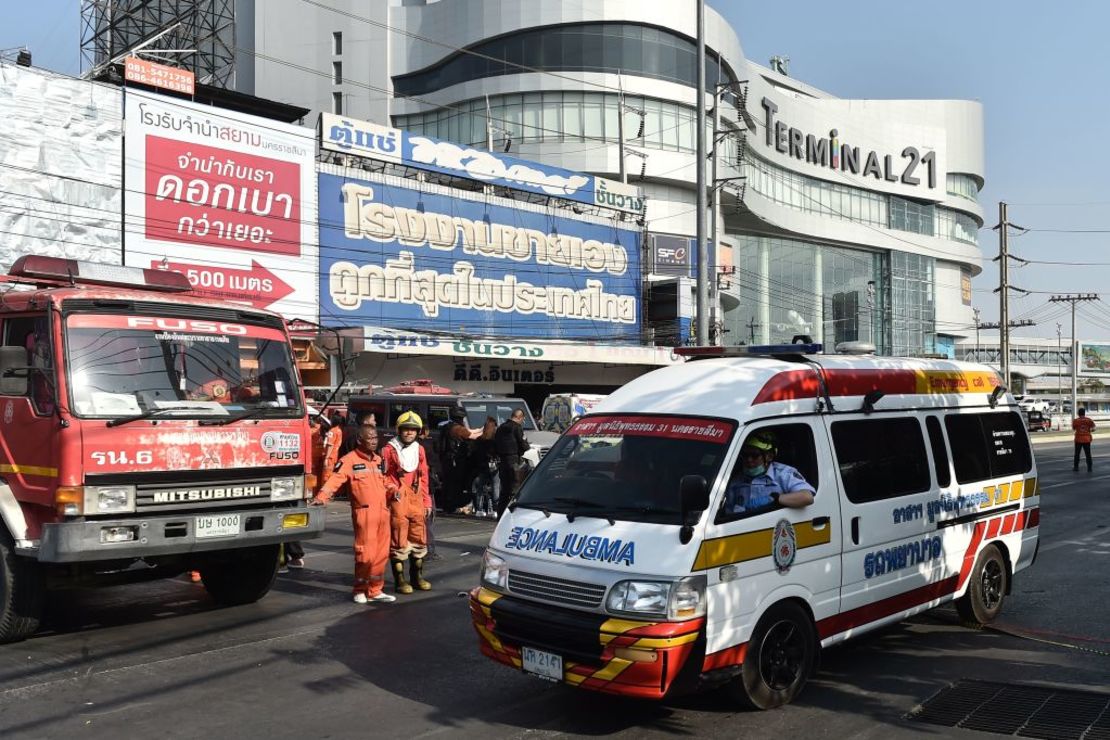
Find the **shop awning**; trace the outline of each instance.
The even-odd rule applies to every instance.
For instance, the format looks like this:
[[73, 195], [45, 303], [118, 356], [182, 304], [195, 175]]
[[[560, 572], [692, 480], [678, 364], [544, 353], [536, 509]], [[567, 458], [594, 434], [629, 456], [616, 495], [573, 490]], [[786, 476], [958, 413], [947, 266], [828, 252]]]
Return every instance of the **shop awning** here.
[[672, 348], [589, 343], [585, 341], [565, 342], [551, 342], [496, 340], [478, 340], [421, 334], [380, 327], [364, 327], [365, 351], [378, 353], [449, 356], [541, 362], [663, 366], [682, 363], [683, 359], [673, 354]]

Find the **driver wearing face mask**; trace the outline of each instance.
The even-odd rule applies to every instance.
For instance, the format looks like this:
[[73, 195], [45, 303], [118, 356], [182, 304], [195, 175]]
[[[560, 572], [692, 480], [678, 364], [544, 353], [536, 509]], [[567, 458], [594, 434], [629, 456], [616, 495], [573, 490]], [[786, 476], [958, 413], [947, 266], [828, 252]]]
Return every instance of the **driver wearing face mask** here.
[[744, 441], [737, 466], [741, 474], [733, 479], [726, 493], [726, 512], [732, 514], [773, 508], [778, 505], [796, 508], [804, 507], [813, 503], [815, 491], [798, 470], [786, 464], [774, 462], [776, 450], [774, 438], [768, 433], [755, 432]]

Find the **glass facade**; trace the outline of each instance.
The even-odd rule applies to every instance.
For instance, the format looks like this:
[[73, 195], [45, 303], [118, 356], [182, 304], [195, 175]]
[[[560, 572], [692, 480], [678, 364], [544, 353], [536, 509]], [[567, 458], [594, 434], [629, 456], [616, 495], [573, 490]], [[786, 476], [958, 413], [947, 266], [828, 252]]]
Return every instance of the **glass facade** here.
[[[618, 98], [616, 94], [588, 92], [552, 91], [548, 92], [490, 96], [488, 115], [485, 98], [464, 101], [447, 109], [394, 117], [394, 125], [415, 134], [423, 134], [470, 146], [485, 146], [487, 115], [495, 128], [506, 131], [514, 142], [531, 143], [590, 143], [596, 146], [615, 145], [619, 142]], [[632, 146], [693, 153], [696, 147], [695, 126], [696, 114], [694, 108], [667, 101], [636, 96], [625, 96], [626, 105], [644, 111], [643, 128], [639, 114], [625, 110], [625, 141]], [[722, 156], [727, 161], [736, 161], [736, 140], [729, 136], [722, 144]]]
[[946, 190], [948, 194], [953, 195], [977, 202], [979, 189], [975, 178], [965, 174], [955, 174], [949, 173], [946, 177]]
[[881, 330], [885, 303], [884, 274], [885, 255], [881, 253], [820, 245], [797, 240], [740, 234], [736, 239], [733, 254], [736, 270], [734, 278], [739, 294], [739, 307], [725, 314], [725, 344], [789, 342], [796, 334], [805, 334], [830, 346], [845, 341], [873, 342], [883, 354], [887, 341]]
[[[630, 23], [607, 22], [548, 26], [521, 31], [478, 43], [425, 69], [393, 78], [395, 94], [403, 96], [419, 96], [472, 80], [531, 71], [586, 72], [618, 73], [660, 79], [695, 87], [697, 74], [695, 42], [670, 30]], [[707, 90], [713, 89], [719, 80], [717, 54], [707, 51], [705, 62]], [[720, 81], [735, 82], [736, 78], [727, 65], [721, 64]]]
[[891, 354], [898, 356], [917, 355], [923, 352], [933, 352], [935, 348], [935, 315], [934, 298], [935, 282], [934, 278], [935, 258], [894, 250], [890, 255], [890, 320], [887, 324]]
[[749, 153], [743, 164], [747, 187], [778, 204], [802, 211], [873, 226], [927, 235], [977, 245], [979, 225], [972, 216], [944, 207], [808, 177], [779, 167]]

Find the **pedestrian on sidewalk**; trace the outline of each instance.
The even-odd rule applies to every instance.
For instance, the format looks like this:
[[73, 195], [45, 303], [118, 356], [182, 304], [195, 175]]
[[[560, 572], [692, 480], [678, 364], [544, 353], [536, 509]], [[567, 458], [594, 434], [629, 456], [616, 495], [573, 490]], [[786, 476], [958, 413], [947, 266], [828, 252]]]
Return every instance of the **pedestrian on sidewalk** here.
[[366, 426], [358, 430], [358, 447], [339, 460], [328, 480], [312, 500], [312, 505], [324, 505], [344, 486], [349, 486], [354, 534], [355, 575], [353, 587], [353, 599], [355, 603], [392, 602], [396, 599], [383, 591], [390, 541], [390, 512], [388, 503], [397, 489], [385, 476], [382, 458], [377, 455], [378, 438], [376, 429]]
[[1092, 472], [1092, 456], [1091, 451], [1092, 433], [1096, 426], [1093, 420], [1087, 417], [1085, 408], [1077, 408], [1077, 418], [1073, 420], [1072, 425], [1074, 432], [1074, 452], [1073, 471], [1078, 471], [1081, 450], [1084, 453], [1088, 472]]

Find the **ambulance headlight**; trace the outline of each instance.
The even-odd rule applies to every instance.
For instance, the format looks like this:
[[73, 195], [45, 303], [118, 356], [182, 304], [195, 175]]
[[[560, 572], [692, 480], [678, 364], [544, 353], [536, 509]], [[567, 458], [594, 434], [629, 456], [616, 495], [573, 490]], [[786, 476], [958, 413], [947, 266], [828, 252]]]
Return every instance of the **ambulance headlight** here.
[[270, 497], [271, 501], [275, 501], [298, 500], [303, 498], [304, 486], [304, 476], [287, 477], [273, 478], [271, 482]]
[[685, 577], [673, 584], [668, 607], [668, 618], [678, 620], [690, 619], [704, 616], [706, 612], [706, 577], [701, 575]]
[[667, 582], [641, 581], [629, 581], [620, 581], [610, 590], [606, 605], [608, 611], [613, 612], [664, 617], [667, 612], [671, 584]]
[[483, 558], [481, 577], [482, 584], [498, 590], [505, 591], [508, 587], [509, 568], [507, 562], [487, 549]]
[[696, 618], [704, 615], [706, 610], [706, 578], [700, 575], [687, 577], [674, 582], [636, 581], [621, 581], [610, 590], [606, 605], [609, 612], [681, 620]]

